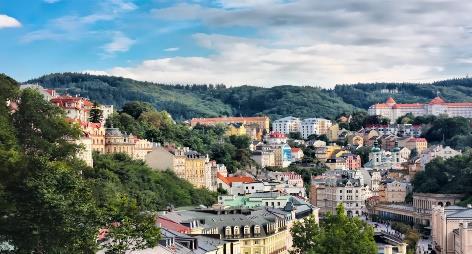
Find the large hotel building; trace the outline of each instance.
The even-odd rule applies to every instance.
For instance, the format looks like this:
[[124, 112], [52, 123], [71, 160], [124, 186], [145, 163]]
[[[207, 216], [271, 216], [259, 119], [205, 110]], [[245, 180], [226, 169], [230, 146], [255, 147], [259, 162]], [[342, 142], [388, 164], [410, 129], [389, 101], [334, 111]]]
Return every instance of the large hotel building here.
[[379, 115], [390, 119], [393, 124], [396, 119], [408, 113], [412, 113], [414, 116], [435, 115], [447, 115], [450, 117], [459, 117], [472, 118], [472, 103], [470, 102], [450, 103], [439, 97], [433, 98], [429, 103], [421, 104], [423, 103], [403, 104], [397, 103], [394, 99], [390, 97], [385, 103], [381, 103], [372, 105], [368, 110], [369, 115]]

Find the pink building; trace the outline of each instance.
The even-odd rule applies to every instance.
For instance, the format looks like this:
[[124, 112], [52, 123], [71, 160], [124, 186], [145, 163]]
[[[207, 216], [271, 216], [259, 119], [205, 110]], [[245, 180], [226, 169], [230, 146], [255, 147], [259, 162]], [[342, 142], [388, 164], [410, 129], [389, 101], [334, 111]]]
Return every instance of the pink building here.
[[356, 170], [361, 168], [361, 159], [359, 155], [351, 154], [343, 154], [345, 155], [341, 156], [345, 158], [345, 164], [347, 169], [352, 170]]

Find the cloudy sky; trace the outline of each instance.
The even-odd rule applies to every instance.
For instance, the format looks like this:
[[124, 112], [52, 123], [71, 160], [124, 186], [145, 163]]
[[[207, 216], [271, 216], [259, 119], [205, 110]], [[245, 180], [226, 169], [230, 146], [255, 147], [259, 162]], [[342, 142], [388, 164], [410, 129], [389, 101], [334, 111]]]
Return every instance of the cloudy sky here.
[[472, 1], [455, 0], [225, 0], [17, 0], [0, 0], [0, 71], [22, 81], [50, 72], [76, 71], [123, 76], [135, 79], [171, 83], [224, 83], [228, 85], [248, 84], [266, 86], [287, 84], [329, 87], [341, 83], [391, 81], [422, 82], [468, 75], [472, 68]]

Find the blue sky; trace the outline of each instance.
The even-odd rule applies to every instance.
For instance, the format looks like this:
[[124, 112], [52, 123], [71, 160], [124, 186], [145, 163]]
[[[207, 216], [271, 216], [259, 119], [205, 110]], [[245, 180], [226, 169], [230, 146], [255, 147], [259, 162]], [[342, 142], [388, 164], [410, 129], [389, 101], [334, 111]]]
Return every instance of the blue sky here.
[[288, 84], [330, 87], [339, 83], [376, 82], [383, 81], [425, 82], [444, 78], [461, 77], [469, 74], [472, 63], [472, 2], [456, 0], [384, 0], [215, 0], [147, 0], [0, 0], [0, 71], [22, 81], [52, 72], [72, 71], [121, 76], [142, 80], [170, 83], [224, 83], [230, 85], [251, 84], [265, 86]]

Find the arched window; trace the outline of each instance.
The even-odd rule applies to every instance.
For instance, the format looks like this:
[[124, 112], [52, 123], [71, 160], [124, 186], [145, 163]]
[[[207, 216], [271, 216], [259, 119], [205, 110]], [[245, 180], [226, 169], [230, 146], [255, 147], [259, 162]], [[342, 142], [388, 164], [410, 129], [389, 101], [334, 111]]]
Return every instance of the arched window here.
[[258, 235], [259, 233], [260, 235], [260, 226], [258, 225], [257, 224], [254, 228], [254, 234]]
[[250, 235], [250, 228], [247, 224], [245, 227], [244, 225], [244, 235]]
[[232, 235], [231, 228], [232, 227], [227, 226], [225, 229], [225, 236], [231, 236]]
[[240, 234], [240, 230], [239, 226], [235, 226], [234, 229], [234, 234], [235, 236], [239, 236]]

